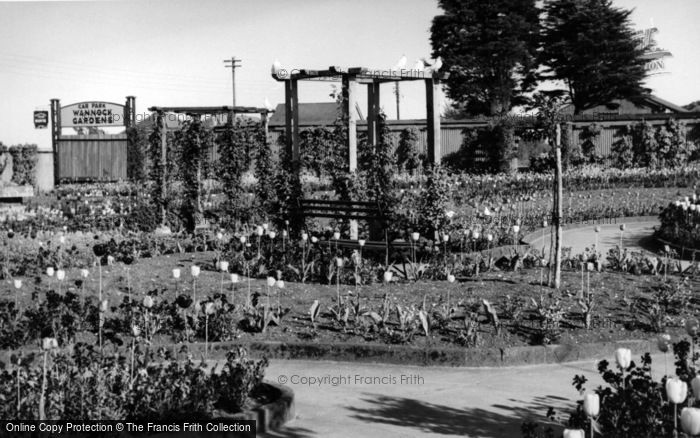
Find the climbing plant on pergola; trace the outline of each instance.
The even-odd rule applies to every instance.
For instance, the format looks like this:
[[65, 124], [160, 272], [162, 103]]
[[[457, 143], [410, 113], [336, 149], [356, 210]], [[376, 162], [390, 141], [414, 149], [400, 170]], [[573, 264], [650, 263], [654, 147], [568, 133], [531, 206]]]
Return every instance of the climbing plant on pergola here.
[[[422, 71], [412, 70], [389, 71], [356, 67], [345, 70], [339, 67], [332, 66], [325, 70], [301, 69], [288, 76], [284, 70], [273, 71], [272, 76], [277, 81], [284, 82], [285, 90], [285, 135], [287, 156], [291, 158], [299, 179], [300, 161], [298, 81], [342, 81], [342, 102], [343, 120], [347, 120], [347, 144], [349, 172], [356, 172], [358, 160], [357, 139], [357, 114], [353, 109], [357, 106], [360, 85], [366, 85], [368, 99], [367, 118], [367, 144], [375, 147], [379, 141], [380, 86], [384, 83], [393, 83], [407, 81], [423, 81], [426, 87], [427, 155], [429, 164], [439, 164], [441, 158], [440, 139], [440, 113], [438, 96], [440, 81], [448, 78], [448, 73], [433, 72], [429, 70]], [[358, 230], [356, 221], [351, 221], [351, 239], [358, 239]]]
[[[156, 134], [160, 140], [160, 155], [155, 154], [154, 173], [156, 179], [153, 193], [154, 201], [160, 208], [160, 219], [161, 227], [166, 227], [167, 195], [168, 191], [167, 180], [167, 129], [165, 129], [165, 117], [167, 113], [174, 114], [185, 114], [193, 120], [201, 123], [201, 118], [206, 115], [215, 116], [228, 116], [231, 123], [237, 114], [259, 114], [267, 143], [268, 125], [268, 116], [272, 111], [266, 108], [249, 107], [239, 106], [234, 107], [226, 106], [218, 107], [152, 107], [148, 110], [155, 113], [155, 124]], [[202, 205], [200, 196], [201, 192], [201, 160], [197, 160], [196, 179], [196, 190], [197, 190], [194, 215], [198, 219], [203, 217]], [[199, 137], [195, 140], [199, 142]]]

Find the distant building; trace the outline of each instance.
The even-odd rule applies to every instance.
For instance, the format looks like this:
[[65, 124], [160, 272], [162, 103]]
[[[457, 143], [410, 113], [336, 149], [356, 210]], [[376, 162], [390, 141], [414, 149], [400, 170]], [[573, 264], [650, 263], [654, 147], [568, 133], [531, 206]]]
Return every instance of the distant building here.
[[[603, 105], [599, 105], [581, 112], [582, 116], [588, 115], [602, 117], [613, 115], [624, 115], [674, 113], [686, 113], [688, 110], [656, 96], [650, 94], [642, 97], [631, 99], [617, 99], [609, 104]], [[573, 105], [567, 105], [563, 111], [566, 114], [573, 114]]]

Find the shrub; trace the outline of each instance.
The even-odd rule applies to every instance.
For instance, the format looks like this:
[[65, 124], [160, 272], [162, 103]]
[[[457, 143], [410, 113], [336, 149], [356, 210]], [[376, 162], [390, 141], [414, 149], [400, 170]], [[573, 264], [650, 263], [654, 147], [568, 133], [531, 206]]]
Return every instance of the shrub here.
[[22, 145], [16, 145], [9, 148], [9, 152], [12, 157], [12, 182], [21, 185], [29, 185], [36, 186], [37, 149], [37, 145], [33, 144], [26, 144]]
[[421, 163], [417, 148], [419, 136], [418, 130], [415, 128], [407, 128], [402, 130], [399, 136], [399, 142], [396, 151], [396, 164], [402, 169], [412, 174], [420, 167]]

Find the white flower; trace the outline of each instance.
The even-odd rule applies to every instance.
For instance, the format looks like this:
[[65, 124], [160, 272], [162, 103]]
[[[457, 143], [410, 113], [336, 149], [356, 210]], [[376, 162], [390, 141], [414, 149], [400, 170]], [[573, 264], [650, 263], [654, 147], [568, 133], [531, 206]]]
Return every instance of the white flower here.
[[110, 267], [111, 266], [114, 264], [115, 260], [116, 259], [112, 256], [110, 254], [107, 258], [107, 263]]
[[275, 285], [276, 281], [274, 277], [267, 277], [267, 286], [269, 287], [273, 287]]
[[487, 206], [486, 208], [485, 206], [484, 211], [484, 215], [486, 216], [490, 216], [491, 213], [490, 212]]
[[139, 337], [141, 333], [141, 330], [138, 325], [133, 325], [132, 328], [132, 335], [135, 337]]
[[563, 434], [563, 438], [585, 438], [585, 435], [584, 430], [580, 429], [564, 429]]
[[42, 349], [46, 351], [58, 348], [58, 344], [56, 338], [47, 337], [42, 339]]
[[105, 299], [100, 302], [99, 311], [103, 313], [107, 311], [109, 306], [108, 300]]
[[364, 239], [360, 239], [359, 238], [358, 243], [360, 247], [364, 247], [366, 242]]
[[284, 289], [285, 288], [285, 284], [283, 280], [278, 280], [276, 283], [276, 287], [280, 289]]
[[493, 235], [491, 233], [487, 233], [486, 236], [487, 241], [490, 242], [493, 240]]
[[338, 268], [342, 268], [344, 264], [344, 260], [340, 257], [337, 257], [336, 260], [336, 265]]
[[600, 400], [598, 394], [592, 393], [588, 393], [584, 395], [583, 404], [583, 409], [587, 416], [594, 418], [598, 416], [600, 411]]
[[65, 271], [61, 269], [60, 269], [56, 271], [56, 278], [60, 281], [64, 280], [65, 278]]
[[393, 272], [391, 271], [385, 271], [383, 275], [383, 279], [385, 283], [388, 283], [392, 281], [393, 276]]
[[210, 315], [214, 313], [215, 309], [214, 303], [212, 302], [207, 302], [204, 306], [204, 311], [206, 315]]
[[144, 298], [142, 303], [144, 307], [149, 309], [153, 307], [154, 303], [154, 301], [152, 297], [148, 295], [147, 294]]
[[456, 280], [455, 276], [451, 274], [450, 273], [447, 277], [447, 281], [450, 283], [454, 283]]
[[234, 273], [233, 272], [230, 276], [231, 282], [233, 283], [237, 283], [239, 282], [239, 278], [238, 274]]
[[695, 436], [700, 435], [700, 409], [696, 408], [691, 408], [687, 407], [682, 409], [680, 418], [681, 422], [681, 427], [684, 432], [690, 436]]
[[334, 232], [333, 237], [334, 240], [339, 240], [341, 236], [340, 232], [336, 232], [338, 231]]
[[676, 377], [672, 377], [666, 381], [666, 391], [667, 397], [669, 401], [675, 404], [681, 404], [686, 400], [687, 396], [687, 384], [683, 381]]
[[181, 274], [181, 270], [178, 268], [176, 268], [172, 270], [172, 274], [174, 279], [179, 279]]
[[55, 272], [53, 267], [48, 267], [46, 271], [46, 274], [51, 277], [54, 275], [54, 271]]
[[20, 279], [14, 279], [13, 284], [14, 282], [14, 286], [16, 289], [20, 289], [22, 286], [22, 280]]
[[266, 231], [268, 230], [269, 226], [269, 224], [267, 223], [263, 223], [262, 228]]
[[615, 358], [618, 366], [624, 370], [626, 370], [630, 366], [631, 360], [631, 350], [626, 348], [618, 348], [615, 352]]
[[478, 240], [480, 236], [480, 233], [478, 231], [474, 231], [472, 234], [472, 236], [474, 240]]
[[81, 276], [81, 277], [86, 278], [89, 276], [89, 270], [84, 268], [83, 270], [82, 268], [80, 272]]
[[256, 229], [256, 233], [259, 237], [263, 236], [264, 232], [264, 230], [262, 226], [257, 226]]
[[275, 239], [276, 235], [277, 234], [273, 231], [271, 231], [268, 233], [268, 237], [273, 240]]
[[306, 232], [302, 232], [301, 237], [302, 241], [307, 241], [309, 236], [308, 235]]
[[448, 219], [452, 219], [454, 217], [455, 213], [454, 211], [450, 210], [448, 211], [446, 211], [445, 215]]
[[218, 240], [222, 240], [223, 238], [223, 234], [220, 232], [218, 232], [216, 236]]
[[245, 244], [247, 239], [246, 240], [246, 236], [241, 236], [239, 239], [241, 243], [241, 244]]
[[65, 236], [61, 235], [63, 236], [60, 236], [59, 240], [61, 244], [64, 244], [66, 240]]
[[316, 236], [312, 236], [311, 238], [311, 242], [315, 244], [316, 243], [318, 242], [318, 238]]
[[227, 261], [220, 261], [220, 270], [223, 272], [227, 272], [229, 268], [229, 262]]
[[196, 278], [200, 275], [200, 267], [196, 265], [192, 265], [194, 266], [191, 266], [191, 275]]
[[413, 232], [411, 236], [413, 241], [418, 241], [420, 238], [420, 233], [416, 232]]
[[450, 237], [449, 234], [443, 234], [443, 242], [448, 242]]
[[517, 234], [518, 234], [520, 230], [520, 226], [518, 225], [514, 225], [513, 228], [514, 233]]

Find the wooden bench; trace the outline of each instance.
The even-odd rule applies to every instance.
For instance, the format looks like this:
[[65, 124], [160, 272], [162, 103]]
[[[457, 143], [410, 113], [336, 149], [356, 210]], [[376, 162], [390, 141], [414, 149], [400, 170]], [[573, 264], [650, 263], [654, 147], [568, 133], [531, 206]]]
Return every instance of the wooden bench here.
[[[351, 220], [362, 220], [370, 222], [380, 222], [384, 237], [383, 241], [365, 239], [363, 250], [384, 250], [387, 264], [388, 262], [390, 249], [409, 248], [411, 243], [405, 242], [391, 242], [388, 237], [388, 224], [391, 215], [377, 202], [363, 201], [329, 200], [301, 199], [299, 203], [299, 213], [304, 218], [310, 217]], [[330, 241], [331, 244], [339, 247], [355, 249], [360, 247], [358, 240], [339, 239]]]

